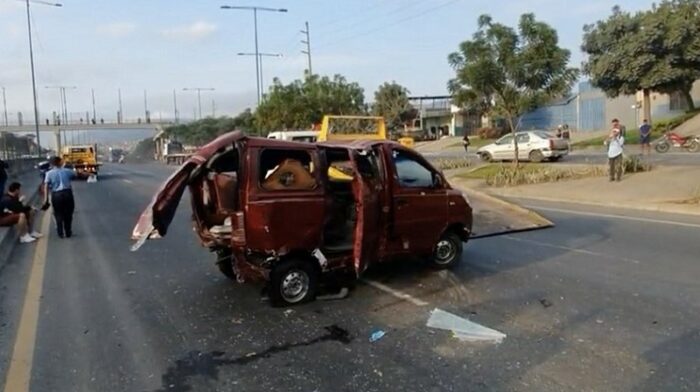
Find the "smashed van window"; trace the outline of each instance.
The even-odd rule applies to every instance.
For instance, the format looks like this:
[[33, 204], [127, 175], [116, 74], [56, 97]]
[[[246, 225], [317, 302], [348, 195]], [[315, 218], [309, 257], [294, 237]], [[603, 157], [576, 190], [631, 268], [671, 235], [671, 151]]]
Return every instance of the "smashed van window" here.
[[261, 152], [259, 163], [259, 180], [261, 188], [268, 191], [287, 190], [308, 190], [315, 189], [317, 184], [313, 174], [313, 165], [311, 157], [307, 151], [299, 150], [266, 149]]

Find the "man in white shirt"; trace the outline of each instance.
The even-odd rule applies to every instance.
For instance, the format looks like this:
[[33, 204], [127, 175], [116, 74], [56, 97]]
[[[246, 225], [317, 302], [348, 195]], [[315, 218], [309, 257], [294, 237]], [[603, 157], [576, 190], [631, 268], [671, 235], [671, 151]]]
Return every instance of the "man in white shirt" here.
[[608, 149], [609, 171], [610, 181], [621, 181], [623, 165], [623, 154], [624, 138], [619, 127], [619, 123], [616, 118], [613, 122], [613, 127], [608, 137], [604, 143]]

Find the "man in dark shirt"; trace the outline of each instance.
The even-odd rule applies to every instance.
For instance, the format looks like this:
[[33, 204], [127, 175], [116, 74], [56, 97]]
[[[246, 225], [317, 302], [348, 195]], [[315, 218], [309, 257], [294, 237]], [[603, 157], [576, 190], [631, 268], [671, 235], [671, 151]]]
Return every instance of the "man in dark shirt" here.
[[0, 195], [4, 194], [6, 181], [7, 181], [8, 175], [6, 169], [10, 168], [9, 167], [7, 163], [1, 159], [0, 160]]
[[21, 183], [14, 182], [8, 187], [8, 191], [0, 198], [0, 226], [11, 226], [16, 225], [19, 231], [21, 243], [30, 243], [41, 237], [41, 233], [32, 230], [32, 225], [34, 216], [33, 209], [23, 203], [23, 197], [21, 194]]
[[642, 147], [642, 154], [646, 149], [646, 154], [649, 155], [651, 151], [651, 145], [650, 147], [651, 138], [651, 134], [652, 128], [647, 119], [643, 119], [643, 123], [640, 127], [640, 143]]

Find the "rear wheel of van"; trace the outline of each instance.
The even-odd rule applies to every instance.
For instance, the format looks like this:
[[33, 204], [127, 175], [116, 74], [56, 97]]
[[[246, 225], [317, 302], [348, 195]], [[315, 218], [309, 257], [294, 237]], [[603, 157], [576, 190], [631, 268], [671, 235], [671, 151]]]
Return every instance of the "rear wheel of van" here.
[[452, 232], [445, 232], [438, 241], [433, 252], [431, 259], [431, 265], [437, 269], [449, 269], [460, 263], [463, 246], [461, 238], [456, 234]]
[[289, 306], [311, 301], [315, 299], [318, 290], [319, 278], [319, 270], [308, 260], [295, 258], [285, 260], [274, 266], [270, 274], [269, 291], [270, 300], [273, 306]]

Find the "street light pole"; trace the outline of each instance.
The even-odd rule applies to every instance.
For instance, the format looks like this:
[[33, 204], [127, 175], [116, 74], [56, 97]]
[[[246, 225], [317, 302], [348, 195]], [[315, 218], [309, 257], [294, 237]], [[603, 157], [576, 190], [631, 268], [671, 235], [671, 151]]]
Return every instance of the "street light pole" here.
[[264, 96], [264, 85], [263, 70], [263, 66], [262, 57], [283, 57], [283, 55], [279, 53], [250, 53], [240, 52], [236, 55], [243, 56], [255, 56], [259, 61], [259, 77], [260, 79], [259, 84], [262, 91]]
[[4, 118], [4, 125], [6, 126], [10, 125], [8, 123], [8, 116], [7, 111], [5, 87], [1, 87], [2, 91], [3, 104]]
[[198, 104], [198, 111], [199, 119], [203, 118], [202, 117], [201, 106], [201, 91], [213, 91], [216, 89], [212, 88], [204, 88], [197, 87], [193, 88], [183, 88], [183, 91], [195, 91], [197, 92]]
[[262, 85], [262, 73], [260, 61], [258, 41], [257, 14], [258, 10], [262, 11], [286, 13], [289, 10], [282, 8], [273, 8], [249, 6], [236, 6], [222, 5], [220, 9], [237, 10], [248, 10], [253, 11], [254, 19], [254, 34], [256, 73], [257, 99], [257, 104], [260, 105]]
[[[37, 156], [41, 156], [39, 125], [39, 118], [37, 100], [37, 96], [35, 74], [35, 69], [33, 53], [33, 47], [31, 27], [30, 0], [25, 0], [26, 6], [28, 32], [30, 59], [32, 86], [34, 109], [35, 129], [35, 133], [37, 149]], [[62, 4], [58, 3], [50, 3], [41, 1], [41, 4], [58, 7], [62, 7]]]
[[96, 116], [95, 99], [94, 89], [95, 88], [91, 89], [92, 102], [93, 116], [92, 120], [95, 122], [96, 122]]
[[177, 104], [176, 91], [177, 90], [173, 89], [173, 94], [174, 112], [174, 120], [175, 124], [178, 124], [178, 113]]

